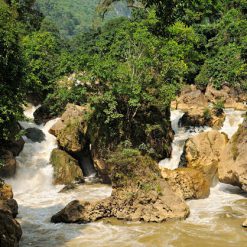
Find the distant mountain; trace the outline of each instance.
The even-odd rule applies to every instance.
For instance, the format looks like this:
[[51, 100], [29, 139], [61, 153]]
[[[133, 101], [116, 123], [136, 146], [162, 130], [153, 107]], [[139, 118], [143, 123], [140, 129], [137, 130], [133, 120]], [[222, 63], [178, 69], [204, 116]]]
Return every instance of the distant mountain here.
[[[66, 0], [36, 0], [37, 8], [43, 13], [47, 20], [54, 22], [60, 32], [62, 36], [69, 37], [74, 35], [81, 31], [96, 25], [101, 25], [103, 21], [97, 14], [96, 9], [98, 4], [101, 0], [72, 0], [74, 1]], [[105, 20], [119, 16], [126, 16], [130, 15], [130, 11], [127, 6], [123, 1], [112, 6], [112, 10], [106, 15]]]

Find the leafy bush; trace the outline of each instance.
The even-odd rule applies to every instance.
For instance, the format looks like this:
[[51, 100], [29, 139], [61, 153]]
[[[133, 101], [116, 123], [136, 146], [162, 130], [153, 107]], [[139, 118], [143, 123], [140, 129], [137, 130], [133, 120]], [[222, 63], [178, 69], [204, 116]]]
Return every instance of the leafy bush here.
[[203, 114], [204, 118], [209, 121], [212, 117], [211, 112], [209, 108], [205, 108]]
[[222, 114], [223, 114], [224, 110], [224, 102], [222, 101], [217, 101], [213, 104], [213, 108], [217, 116], [218, 114], [218, 116]]

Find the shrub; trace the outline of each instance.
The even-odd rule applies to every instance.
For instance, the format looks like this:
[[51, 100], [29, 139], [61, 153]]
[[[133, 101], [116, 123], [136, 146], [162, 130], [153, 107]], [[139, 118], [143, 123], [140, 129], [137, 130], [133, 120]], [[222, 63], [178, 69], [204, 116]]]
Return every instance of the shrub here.
[[222, 113], [223, 115], [224, 109], [224, 102], [222, 101], [216, 101], [213, 106], [213, 108], [217, 116], [221, 115]]

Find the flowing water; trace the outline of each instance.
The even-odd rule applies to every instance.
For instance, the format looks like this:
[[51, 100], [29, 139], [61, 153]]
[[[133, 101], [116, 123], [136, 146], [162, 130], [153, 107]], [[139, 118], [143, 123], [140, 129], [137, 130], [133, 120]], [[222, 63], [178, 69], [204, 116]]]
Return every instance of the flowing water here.
[[[52, 185], [53, 168], [49, 163], [50, 152], [57, 146], [55, 137], [48, 133], [49, 128], [57, 121], [52, 119], [45, 126], [27, 122], [21, 122], [22, 128], [36, 128], [45, 134], [45, 139], [41, 142], [33, 142], [29, 139], [25, 138], [26, 143], [22, 152], [17, 158], [19, 165], [16, 177], [8, 181], [13, 187], [15, 198], [19, 204], [19, 210], [18, 221], [22, 224], [23, 236], [20, 245], [22, 247], [30, 246], [39, 247], [92, 247], [96, 246], [105, 247], [156, 246], [160, 247], [171, 246], [186, 247], [192, 246], [209, 247], [246, 246], [247, 231], [240, 226], [247, 213], [247, 199], [238, 188], [218, 183], [211, 191], [209, 198], [201, 200], [194, 200], [188, 201], [191, 211], [190, 217], [182, 222], [169, 222], [161, 224], [130, 223], [109, 219], [99, 222], [84, 225], [70, 224], [50, 224], [50, 217], [74, 199], [93, 200], [108, 197], [111, 192], [111, 187], [104, 185], [93, 185], [87, 184], [79, 186], [76, 190], [66, 193], [58, 193], [62, 187]], [[172, 158], [162, 161], [160, 165], [174, 170], [178, 165], [184, 144], [187, 138], [207, 129], [200, 128], [187, 130], [179, 127], [178, 123], [183, 114], [179, 111], [172, 111], [171, 119], [175, 135]], [[228, 109], [226, 121], [222, 130], [230, 136], [237, 130], [238, 124], [242, 122], [241, 113]], [[26, 115], [31, 118], [35, 108], [26, 110]]]

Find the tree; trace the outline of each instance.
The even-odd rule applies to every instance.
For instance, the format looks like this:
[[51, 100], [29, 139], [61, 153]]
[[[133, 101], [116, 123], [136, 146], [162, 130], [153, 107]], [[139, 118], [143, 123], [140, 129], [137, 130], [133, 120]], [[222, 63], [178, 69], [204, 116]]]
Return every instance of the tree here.
[[0, 140], [5, 140], [9, 138], [12, 134], [11, 128], [16, 121], [19, 120], [22, 115], [23, 91], [23, 82], [22, 78], [23, 72], [23, 63], [22, 58], [21, 49], [19, 45], [19, 25], [15, 18], [15, 13], [11, 9], [4, 1], [0, 0]]

